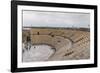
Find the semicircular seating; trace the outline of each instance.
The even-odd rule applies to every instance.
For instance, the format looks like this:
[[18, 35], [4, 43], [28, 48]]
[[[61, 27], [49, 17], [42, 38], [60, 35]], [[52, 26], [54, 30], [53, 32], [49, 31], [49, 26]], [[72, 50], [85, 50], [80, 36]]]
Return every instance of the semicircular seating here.
[[[90, 32], [88, 31], [77, 30], [67, 29], [48, 29], [44, 28], [46, 29], [36, 28], [31, 28], [27, 33], [26, 31], [22, 34], [24, 35], [24, 39], [23, 40], [25, 40], [25, 38], [29, 35], [31, 39], [31, 41], [33, 45], [36, 44], [46, 44], [51, 45], [54, 49], [55, 47], [56, 52], [49, 58], [47, 59], [50, 60], [63, 60], [78, 59], [86, 59], [90, 57]], [[28, 34], [29, 32], [30, 34], [30, 35]], [[86, 53], [88, 54], [85, 54]]]

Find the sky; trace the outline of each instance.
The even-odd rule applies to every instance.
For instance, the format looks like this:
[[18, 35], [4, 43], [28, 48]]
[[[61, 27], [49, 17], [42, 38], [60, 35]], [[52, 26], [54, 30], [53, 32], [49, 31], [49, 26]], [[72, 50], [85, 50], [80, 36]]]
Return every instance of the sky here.
[[49, 12], [45, 11], [23, 11], [23, 26], [26, 27], [65, 27], [63, 28], [71, 27], [75, 27], [79, 28], [80, 27], [85, 28], [89, 28], [90, 24], [90, 14], [88, 13], [82, 13], [68, 12], [53, 12], [47, 11]]

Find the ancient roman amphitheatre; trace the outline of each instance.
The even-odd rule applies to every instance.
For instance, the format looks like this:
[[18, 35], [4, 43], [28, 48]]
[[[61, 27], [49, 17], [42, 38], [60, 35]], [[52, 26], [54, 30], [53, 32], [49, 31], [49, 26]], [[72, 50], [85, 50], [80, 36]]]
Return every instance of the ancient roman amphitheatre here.
[[72, 60], [89, 59], [90, 57], [90, 33], [89, 28], [34, 28], [30, 27], [32, 28], [24, 28], [22, 32], [22, 36], [23, 50], [22, 57], [23, 55], [23, 62], [27, 62], [40, 61], [57, 61], [61, 60], [59, 61], [66, 60]]

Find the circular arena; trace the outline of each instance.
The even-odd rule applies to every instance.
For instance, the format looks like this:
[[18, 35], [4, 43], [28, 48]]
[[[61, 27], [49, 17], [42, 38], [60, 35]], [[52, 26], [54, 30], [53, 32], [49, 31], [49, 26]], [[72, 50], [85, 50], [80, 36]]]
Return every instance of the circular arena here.
[[64, 29], [60, 28], [55, 29], [49, 28], [50, 29], [45, 28], [41, 29], [43, 28], [30, 28], [27, 30], [23, 29], [22, 34], [23, 52], [22, 54], [23, 62], [27, 62], [40, 61], [47, 61], [68, 60], [74, 60], [85, 59], [89, 59], [90, 57], [90, 33], [89, 29], [81, 29], [83, 28], [79, 29], [69, 28]]

